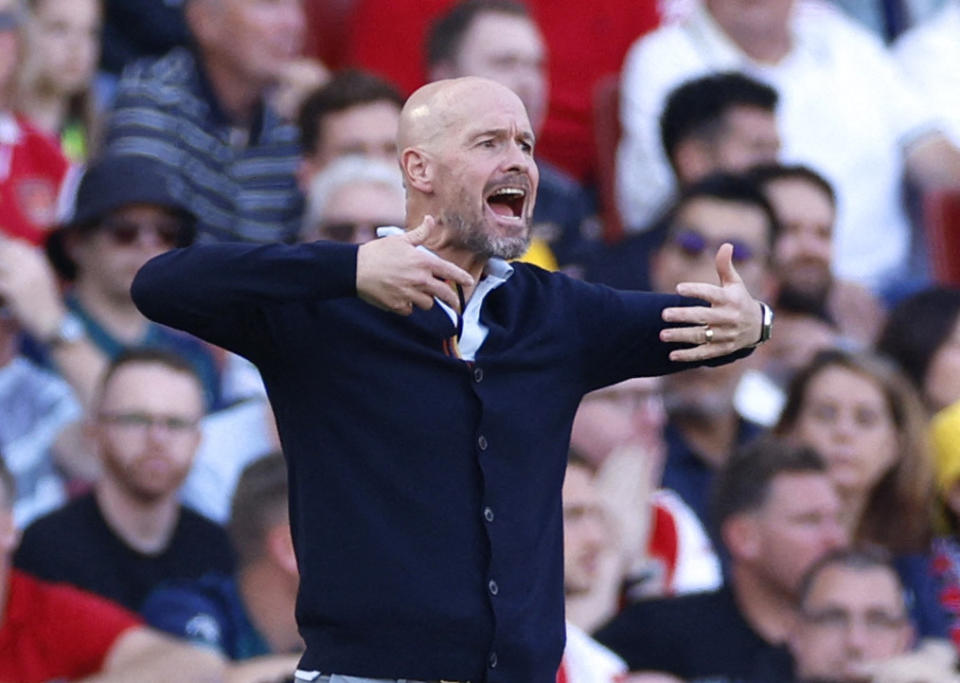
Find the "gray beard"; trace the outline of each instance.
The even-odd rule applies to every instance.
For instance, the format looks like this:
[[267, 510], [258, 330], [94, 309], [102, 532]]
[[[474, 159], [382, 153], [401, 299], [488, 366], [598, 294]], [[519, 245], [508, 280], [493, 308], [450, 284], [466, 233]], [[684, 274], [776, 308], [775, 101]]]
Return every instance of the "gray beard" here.
[[482, 220], [469, 221], [466, 217], [459, 213], [445, 211], [441, 215], [442, 222], [451, 227], [458, 238], [458, 246], [466, 249], [484, 258], [498, 258], [506, 260], [516, 259], [524, 255], [530, 246], [531, 236], [529, 228], [523, 237], [502, 237], [488, 235], [483, 229]]

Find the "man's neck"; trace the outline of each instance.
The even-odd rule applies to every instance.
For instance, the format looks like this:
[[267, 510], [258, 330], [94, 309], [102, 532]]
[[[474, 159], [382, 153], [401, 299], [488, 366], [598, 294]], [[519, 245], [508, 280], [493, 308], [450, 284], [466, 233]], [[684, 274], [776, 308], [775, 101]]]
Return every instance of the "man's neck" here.
[[133, 344], [139, 342], [144, 336], [148, 323], [147, 319], [141, 314], [129, 297], [112, 297], [106, 292], [81, 278], [74, 287], [74, 295], [86, 313], [90, 316], [113, 337], [125, 344]]
[[148, 502], [134, 500], [120, 488], [110, 475], [104, 475], [95, 490], [95, 498], [101, 513], [108, 525], [128, 546], [141, 553], [150, 555], [161, 553], [168, 545], [179, 519], [180, 506], [175, 492], [159, 500]]
[[675, 419], [675, 423], [684, 439], [695, 453], [708, 464], [715, 468], [723, 465], [735, 447], [739, 426], [739, 419], [736, 413], [731, 410], [730, 412], [707, 417], [683, 417]]
[[55, 137], [59, 135], [66, 121], [67, 113], [67, 99], [49, 89], [24, 93], [20, 109], [28, 115], [31, 122], [44, 132]]
[[240, 76], [233, 69], [209, 55], [202, 55], [201, 59], [204, 73], [207, 78], [220, 107], [233, 123], [239, 125], [249, 125], [254, 118], [257, 106], [263, 95], [263, 87]]
[[297, 581], [266, 558], [238, 572], [237, 580], [238, 588], [249, 618], [256, 629], [266, 641], [272, 653], [277, 654], [295, 652], [303, 648], [303, 643], [298, 631], [294, 616], [297, 588]]
[[763, 24], [750, 23], [744, 20], [737, 8], [723, 6], [717, 7], [716, 3], [708, 2], [708, 10], [723, 32], [749, 57], [756, 62], [774, 64], [783, 59], [792, 49], [793, 41], [788, 22], [782, 21], [780, 17], [773, 16]]
[[784, 643], [793, 628], [796, 617], [794, 598], [785, 593], [745, 567], [735, 565], [731, 571], [731, 586], [736, 604], [745, 620], [754, 631], [764, 640], [772, 645], [778, 645]]

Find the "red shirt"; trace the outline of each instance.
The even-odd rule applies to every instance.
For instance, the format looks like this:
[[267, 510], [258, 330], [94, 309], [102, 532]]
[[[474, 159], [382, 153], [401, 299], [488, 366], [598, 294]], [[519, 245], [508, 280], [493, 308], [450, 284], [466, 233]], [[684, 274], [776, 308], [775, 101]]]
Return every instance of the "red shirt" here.
[[[658, 25], [660, 18], [656, 0], [592, 0], [588, 7], [582, 3], [551, 0], [529, 0], [527, 4], [543, 34], [549, 50], [550, 96], [547, 119], [537, 142], [537, 154], [559, 166], [583, 183], [591, 180], [596, 154], [594, 142], [592, 105], [594, 86], [607, 74], [619, 73], [627, 50], [637, 38]], [[455, 0], [358, 0], [349, 31], [347, 61], [388, 78], [407, 93], [426, 82], [424, 39], [431, 22], [453, 4]]]
[[16, 570], [11, 570], [7, 604], [0, 627], [0, 683], [38, 683], [63, 678], [71, 680], [99, 672], [110, 649], [123, 632], [142, 623], [134, 614], [98, 596], [67, 585], [44, 582]]
[[57, 142], [35, 128], [24, 119], [6, 114], [0, 114], [0, 233], [26, 240], [34, 244], [40, 244], [45, 240], [48, 230], [56, 222], [58, 201], [61, 187], [69, 169], [69, 163]]

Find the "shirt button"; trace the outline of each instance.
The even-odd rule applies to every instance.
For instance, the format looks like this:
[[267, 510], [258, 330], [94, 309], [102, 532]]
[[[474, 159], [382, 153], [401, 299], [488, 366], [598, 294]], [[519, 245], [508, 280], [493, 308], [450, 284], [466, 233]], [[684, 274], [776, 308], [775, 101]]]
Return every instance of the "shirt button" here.
[[495, 516], [493, 510], [489, 507], [485, 507], [483, 513], [484, 518], [488, 522], [492, 522]]
[[483, 369], [478, 367], [474, 369], [474, 376], [475, 382], [479, 383], [482, 382], [484, 375]]
[[496, 652], [493, 652], [489, 655], [488, 662], [490, 668], [496, 668], [498, 662], [498, 658]]
[[482, 435], [480, 435], [477, 442], [479, 447], [481, 451], [485, 451], [487, 449], [488, 445], [487, 439]]
[[494, 596], [498, 594], [499, 590], [497, 583], [493, 580], [490, 580], [488, 584], [489, 591]]

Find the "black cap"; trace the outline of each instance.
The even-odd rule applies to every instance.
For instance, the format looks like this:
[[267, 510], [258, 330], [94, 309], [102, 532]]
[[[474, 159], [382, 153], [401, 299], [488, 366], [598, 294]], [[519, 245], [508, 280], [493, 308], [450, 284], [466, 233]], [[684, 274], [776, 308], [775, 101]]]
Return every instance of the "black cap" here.
[[84, 173], [77, 190], [73, 215], [65, 224], [50, 233], [46, 245], [47, 254], [56, 269], [68, 280], [76, 278], [76, 265], [70, 257], [64, 243], [65, 235], [70, 232], [88, 230], [95, 227], [113, 212], [133, 204], [148, 204], [168, 209], [179, 215], [182, 225], [178, 246], [186, 246], [194, 240], [196, 219], [176, 190], [173, 174], [157, 160], [144, 156], [122, 155], [108, 155], [93, 162]]

